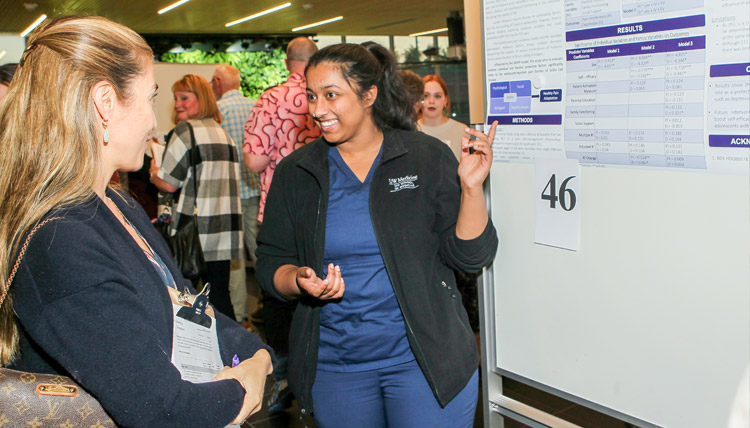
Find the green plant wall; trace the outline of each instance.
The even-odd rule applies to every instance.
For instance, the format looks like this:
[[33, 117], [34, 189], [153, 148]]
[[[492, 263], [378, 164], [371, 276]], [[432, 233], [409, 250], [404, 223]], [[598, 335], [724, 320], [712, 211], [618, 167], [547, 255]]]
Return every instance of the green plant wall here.
[[256, 100], [268, 88], [281, 84], [287, 79], [289, 74], [284, 62], [285, 56], [284, 50], [276, 48], [270, 51], [244, 52], [214, 52], [194, 51], [179, 53], [166, 53], [161, 56], [161, 61], [175, 63], [190, 63], [197, 64], [226, 63], [235, 67], [240, 71], [242, 78], [240, 91], [246, 96]]

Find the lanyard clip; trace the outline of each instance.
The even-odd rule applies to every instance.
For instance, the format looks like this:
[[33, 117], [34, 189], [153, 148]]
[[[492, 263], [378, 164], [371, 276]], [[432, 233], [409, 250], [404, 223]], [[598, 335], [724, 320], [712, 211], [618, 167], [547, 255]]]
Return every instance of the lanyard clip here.
[[196, 295], [191, 307], [184, 306], [177, 311], [177, 316], [208, 328], [212, 325], [212, 318], [206, 313], [206, 309], [208, 306], [208, 295], [210, 292], [210, 284], [206, 283], [202, 291], [197, 295]]

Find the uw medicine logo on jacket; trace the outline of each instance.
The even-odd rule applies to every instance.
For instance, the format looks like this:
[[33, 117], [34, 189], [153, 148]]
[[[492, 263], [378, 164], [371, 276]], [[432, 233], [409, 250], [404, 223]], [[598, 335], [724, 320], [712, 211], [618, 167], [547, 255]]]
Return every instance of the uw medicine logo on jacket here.
[[416, 184], [418, 177], [417, 175], [407, 175], [407, 176], [396, 178], [389, 178], [388, 181], [389, 185], [393, 187], [389, 192], [397, 192], [406, 189], [415, 189], [420, 186]]

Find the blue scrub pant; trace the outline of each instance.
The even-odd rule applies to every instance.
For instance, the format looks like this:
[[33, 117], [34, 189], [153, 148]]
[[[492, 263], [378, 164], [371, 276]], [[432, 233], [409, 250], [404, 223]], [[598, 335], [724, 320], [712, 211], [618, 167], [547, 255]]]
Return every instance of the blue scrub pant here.
[[478, 396], [478, 371], [476, 371], [462, 391], [450, 402], [444, 408], [440, 407], [416, 361], [405, 363], [381, 369], [362, 372], [329, 372], [318, 370], [312, 392], [314, 404], [314, 419], [319, 428], [397, 428], [420, 427], [471, 428], [473, 424]]

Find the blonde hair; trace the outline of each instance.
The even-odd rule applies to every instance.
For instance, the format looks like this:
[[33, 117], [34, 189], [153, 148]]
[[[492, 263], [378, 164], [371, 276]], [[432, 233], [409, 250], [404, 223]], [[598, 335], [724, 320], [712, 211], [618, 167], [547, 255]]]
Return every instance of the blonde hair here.
[[[99, 173], [102, 135], [101, 120], [96, 111], [91, 91], [96, 82], [107, 81], [112, 85], [120, 102], [127, 104], [132, 100], [134, 80], [144, 73], [146, 65], [152, 60], [152, 51], [140, 36], [128, 28], [103, 18], [74, 16], [57, 19], [43, 25], [32, 34], [6, 97], [0, 107], [0, 192], [4, 197], [0, 210], [0, 283], [5, 288], [23, 236], [51, 210], [80, 203], [94, 195], [92, 187]], [[18, 333], [13, 314], [11, 292], [0, 306], [0, 364], [6, 365], [17, 355]]]
[[[189, 92], [195, 95], [199, 104], [199, 109], [197, 115], [189, 119], [212, 117], [218, 123], [222, 122], [221, 114], [217, 104], [215, 96], [211, 87], [207, 80], [202, 76], [191, 74], [184, 76], [173, 84], [172, 89], [172, 93], [181, 92]], [[171, 118], [175, 125], [180, 122], [177, 118], [177, 112], [173, 109]]]

